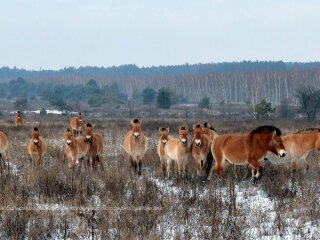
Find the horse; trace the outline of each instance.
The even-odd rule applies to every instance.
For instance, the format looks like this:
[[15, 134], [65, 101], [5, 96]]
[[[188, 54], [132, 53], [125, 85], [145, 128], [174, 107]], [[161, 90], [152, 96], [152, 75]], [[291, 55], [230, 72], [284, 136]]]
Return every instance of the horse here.
[[164, 177], [166, 173], [166, 160], [164, 148], [168, 140], [172, 139], [173, 137], [169, 135], [169, 128], [167, 128], [161, 127], [163, 128], [159, 128], [159, 139], [157, 147], [157, 152], [159, 156], [162, 170], [163, 172]]
[[42, 160], [44, 155], [47, 151], [47, 147], [45, 139], [40, 136], [40, 132], [38, 128], [36, 127], [35, 127], [32, 132], [32, 137], [29, 142], [27, 146], [27, 150], [32, 160], [33, 167], [37, 167], [39, 166], [41, 167], [43, 162]]
[[[200, 124], [198, 124], [193, 126], [193, 132], [194, 132], [190, 147], [190, 151], [192, 154], [193, 158], [194, 158], [197, 171], [197, 176], [199, 177], [203, 177], [204, 170], [208, 170], [208, 165], [210, 169], [212, 161], [211, 146], [211, 144], [212, 140], [209, 135], [203, 133], [202, 128]], [[209, 158], [211, 158], [208, 162], [207, 159]]]
[[89, 143], [89, 152], [88, 163], [89, 163], [91, 159], [91, 162], [94, 169], [96, 168], [96, 162], [99, 162], [101, 166], [101, 169], [103, 169], [103, 163], [101, 158], [103, 153], [104, 148], [103, 150], [104, 141], [103, 137], [99, 134], [94, 132], [93, 129], [93, 127], [91, 123], [87, 123], [86, 126], [86, 132], [85, 141], [88, 145]]
[[171, 161], [177, 162], [179, 178], [183, 177], [182, 176], [182, 169], [185, 176], [187, 176], [190, 152], [188, 146], [188, 130], [185, 126], [181, 126], [179, 129], [179, 138], [173, 138], [167, 141], [167, 142], [164, 149], [165, 153], [165, 156], [167, 160], [167, 176], [169, 179], [170, 175], [170, 169]]
[[272, 153], [267, 153], [266, 159], [270, 160], [272, 164], [291, 163], [291, 170], [293, 174], [302, 162], [304, 163], [304, 174], [308, 174], [307, 173], [309, 169], [309, 165], [306, 159], [310, 151], [314, 149], [320, 150], [320, 128], [307, 128], [281, 137], [284, 146], [286, 150], [287, 154], [284, 158], [280, 158]]
[[23, 122], [23, 120], [22, 113], [19, 111], [17, 111], [17, 112], [14, 119], [15, 124], [18, 128], [18, 126], [22, 126]]
[[123, 146], [125, 152], [129, 155], [131, 164], [134, 168], [134, 171], [139, 175], [141, 175], [141, 168], [143, 161], [144, 156], [146, 152], [148, 149], [149, 143], [148, 139], [141, 130], [141, 121], [138, 119], [133, 119], [135, 120], [131, 120], [131, 124], [132, 130], [127, 133], [124, 139]]
[[262, 170], [259, 160], [264, 157], [267, 153], [269, 151], [279, 155], [279, 157], [286, 157], [286, 151], [281, 139], [281, 131], [277, 128], [273, 126], [260, 126], [248, 134], [238, 135], [232, 135], [230, 134], [216, 137], [212, 144], [211, 149], [214, 159], [216, 160], [215, 165], [211, 170], [210, 175], [208, 179], [210, 180], [215, 171], [223, 178], [223, 169], [225, 161], [226, 160], [235, 165], [245, 165], [250, 164], [253, 169], [253, 175], [252, 179], [254, 183], [260, 178]]
[[90, 145], [86, 143], [86, 139], [82, 136], [74, 137], [70, 128], [68, 128], [65, 132], [65, 153], [67, 157], [68, 161], [68, 165], [70, 169], [74, 169], [75, 166], [79, 164], [79, 159], [83, 160], [88, 157], [89, 152], [90, 148]]
[[[0, 156], [1, 160], [7, 158], [7, 151], [9, 143], [7, 139], [6, 134], [1, 131], [0, 132]], [[0, 162], [1, 168], [1, 174], [2, 172], [2, 161]]]
[[82, 135], [83, 129], [84, 128], [83, 123], [83, 115], [80, 111], [78, 114], [78, 116], [72, 117], [70, 120], [70, 125], [73, 132], [74, 136], [78, 136], [79, 134]]
[[219, 135], [213, 127], [211, 127], [209, 123], [205, 122], [202, 128], [202, 133], [207, 135], [210, 136], [210, 137], [213, 141], [218, 135], [219, 137]]

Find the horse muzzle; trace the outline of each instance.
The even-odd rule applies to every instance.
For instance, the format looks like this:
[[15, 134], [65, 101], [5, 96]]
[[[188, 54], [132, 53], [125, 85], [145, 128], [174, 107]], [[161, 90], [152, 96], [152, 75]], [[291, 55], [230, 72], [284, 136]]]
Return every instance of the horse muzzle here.
[[162, 143], [164, 145], [166, 145], [167, 141], [165, 140], [163, 140]]
[[183, 145], [187, 145], [187, 140], [186, 139], [182, 139], [181, 142]]
[[280, 150], [278, 154], [280, 158], [282, 158], [286, 156], [286, 152], [284, 150]]
[[140, 136], [140, 134], [138, 133], [134, 133], [134, 136], [135, 140], [139, 140]]
[[195, 140], [195, 144], [197, 147], [201, 147], [201, 140], [197, 139]]
[[92, 140], [91, 136], [86, 136], [86, 142], [90, 143]]
[[71, 145], [71, 141], [67, 140], [66, 143], [69, 147]]

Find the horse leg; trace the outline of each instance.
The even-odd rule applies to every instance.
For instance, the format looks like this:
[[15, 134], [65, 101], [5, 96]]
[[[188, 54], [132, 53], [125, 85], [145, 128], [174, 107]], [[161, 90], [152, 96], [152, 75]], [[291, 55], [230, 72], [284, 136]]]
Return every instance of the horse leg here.
[[92, 159], [92, 164], [93, 170], [96, 170], [97, 160], [96, 162], [97, 158], [96, 160], [97, 154], [96, 152], [93, 152], [91, 157]]
[[296, 159], [292, 159], [291, 164], [291, 175], [294, 175], [296, 171], [298, 166], [297, 161]]
[[167, 174], [167, 178], [170, 178], [170, 174], [171, 160], [170, 158], [167, 158], [166, 170]]
[[200, 164], [199, 160], [196, 160], [196, 167], [197, 173], [197, 177], [200, 177]]
[[309, 164], [305, 158], [304, 160], [304, 175], [306, 175], [309, 169]]
[[139, 159], [138, 166], [138, 174], [140, 177], [141, 173], [142, 161], [140, 160]]
[[180, 158], [178, 158], [177, 161], [178, 173], [178, 177], [181, 178], [182, 176], [182, 162]]
[[187, 178], [188, 168], [188, 159], [187, 158], [183, 158], [182, 162], [183, 172], [184, 177]]
[[248, 161], [253, 167], [255, 171], [256, 169], [257, 173], [255, 174], [254, 175], [252, 179], [255, 184], [259, 179], [260, 179], [262, 171], [262, 168], [259, 162], [257, 162], [259, 161], [255, 159], [251, 159]]
[[161, 166], [163, 174], [164, 179], [165, 178], [166, 172], [166, 159], [164, 158], [159, 159], [161, 160]]

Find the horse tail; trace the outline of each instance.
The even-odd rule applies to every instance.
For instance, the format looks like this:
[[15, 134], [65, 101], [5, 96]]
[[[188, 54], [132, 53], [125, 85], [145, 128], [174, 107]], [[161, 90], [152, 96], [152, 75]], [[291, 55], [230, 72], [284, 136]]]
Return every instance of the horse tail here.
[[212, 142], [211, 144], [210, 142], [209, 152], [208, 150], [207, 159], [207, 165], [206, 174], [206, 178], [209, 176], [213, 162], [214, 159], [213, 156], [211, 149]]

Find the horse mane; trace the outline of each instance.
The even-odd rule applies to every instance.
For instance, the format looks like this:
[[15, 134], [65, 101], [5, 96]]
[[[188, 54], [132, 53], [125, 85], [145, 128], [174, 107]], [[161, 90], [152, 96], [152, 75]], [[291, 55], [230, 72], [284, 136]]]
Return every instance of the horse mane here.
[[293, 134], [303, 133], [318, 132], [320, 132], [320, 128], [305, 128], [307, 129], [303, 129], [299, 130]]
[[201, 128], [201, 125], [200, 124], [196, 124], [195, 127], [196, 128]]
[[18, 114], [20, 114], [20, 111], [17, 111]]
[[72, 132], [70, 128], [67, 128], [66, 132]]
[[133, 123], [140, 123], [139, 119], [135, 119], [134, 118]]
[[77, 114], [80, 116], [83, 114], [80, 112]]
[[166, 131], [167, 130], [164, 126], [163, 128], [162, 126], [161, 131]]
[[214, 128], [210, 126], [210, 128], [208, 129], [212, 130], [216, 132], [215, 128]]
[[33, 131], [39, 131], [38, 127], [34, 127]]
[[205, 122], [203, 126], [205, 128], [210, 128], [208, 129], [212, 130], [216, 132], [215, 128], [211, 126], [208, 122]]
[[92, 129], [92, 124], [90, 123], [88, 123], [87, 122], [86, 127], [91, 127]]
[[276, 131], [276, 135], [279, 136], [281, 136], [281, 132], [280, 129], [274, 126], [260, 126], [250, 132], [250, 134], [264, 133], [268, 133]]

